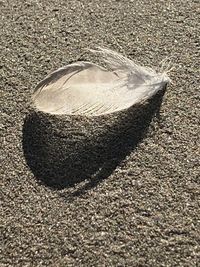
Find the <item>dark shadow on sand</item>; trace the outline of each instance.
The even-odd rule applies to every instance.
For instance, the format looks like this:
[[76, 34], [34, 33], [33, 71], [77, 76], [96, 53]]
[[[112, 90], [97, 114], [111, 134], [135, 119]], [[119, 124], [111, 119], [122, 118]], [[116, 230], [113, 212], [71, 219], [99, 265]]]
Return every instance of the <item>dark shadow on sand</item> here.
[[45, 185], [55, 189], [61, 189], [72, 186], [85, 180], [88, 182], [75, 194], [80, 194], [91, 188], [96, 186], [101, 181], [107, 178], [124, 158], [133, 151], [146, 135], [150, 124], [155, 114], [159, 114], [159, 112], [165, 90], [164, 90], [151, 99], [147, 104], [140, 106], [131, 108], [118, 115], [114, 114], [104, 118], [98, 117], [94, 118], [68, 117], [68, 119], [49, 116], [44, 114], [34, 112], [28, 115], [25, 119], [23, 127], [23, 148], [25, 157], [28, 165], [36, 178]]

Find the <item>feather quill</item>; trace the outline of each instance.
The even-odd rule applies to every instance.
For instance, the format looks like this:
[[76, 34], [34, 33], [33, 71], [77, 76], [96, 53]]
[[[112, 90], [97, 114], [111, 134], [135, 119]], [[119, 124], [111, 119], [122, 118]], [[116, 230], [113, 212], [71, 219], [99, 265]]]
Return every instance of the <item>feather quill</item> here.
[[107, 68], [102, 67], [93, 63], [87, 62], [78, 62], [62, 67], [50, 74], [43, 80], [36, 87], [32, 97], [34, 107], [39, 110], [46, 113], [61, 115], [65, 114], [74, 115], [97, 116], [111, 113], [126, 109], [136, 104], [141, 103], [150, 98], [160, 90], [162, 90], [170, 80], [166, 72], [158, 73], [151, 68], [140, 66], [131, 60], [118, 53], [108, 49], [103, 48], [99, 48], [91, 52], [98, 53], [107, 66]]

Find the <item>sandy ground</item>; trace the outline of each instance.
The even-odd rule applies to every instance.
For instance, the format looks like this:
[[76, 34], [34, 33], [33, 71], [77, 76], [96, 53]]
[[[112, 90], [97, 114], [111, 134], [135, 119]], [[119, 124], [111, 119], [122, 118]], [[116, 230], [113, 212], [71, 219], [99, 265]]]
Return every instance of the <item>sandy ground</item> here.
[[[198, 124], [199, 99], [198, 94], [199, 79], [198, 30], [198, 1], [175, 0], [158, 0], [154, 1], [136, 0], [101, 0], [72, 0], [36, 0], [18, 1], [0, 0], [1, 18], [0, 22], [1, 44], [0, 81], [1, 97], [1, 197], [0, 237], [1, 243], [0, 266], [168, 266], [198, 266], [198, 262], [200, 235], [199, 230], [198, 175], [199, 171]], [[74, 118], [57, 118], [34, 113], [30, 106], [30, 97], [36, 85], [47, 73], [72, 61], [92, 58], [84, 49], [96, 45], [104, 45], [122, 53], [146, 66], [158, 66], [163, 59], [170, 57], [174, 69], [170, 73], [172, 82], [163, 96], [158, 96], [143, 107], [133, 108], [126, 112], [98, 119]]]

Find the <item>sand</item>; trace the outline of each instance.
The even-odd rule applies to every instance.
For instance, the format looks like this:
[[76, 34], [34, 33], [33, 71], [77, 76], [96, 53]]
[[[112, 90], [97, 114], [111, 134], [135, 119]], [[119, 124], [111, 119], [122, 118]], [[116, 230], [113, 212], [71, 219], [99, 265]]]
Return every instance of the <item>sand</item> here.
[[[198, 266], [199, 246], [200, 237], [199, 228], [199, 205], [198, 201], [199, 185], [199, 151], [198, 142], [199, 104], [198, 91], [199, 84], [198, 1], [168, 1], [116, 0], [100, 1], [96, 0], [86, 1], [42, 0], [34, 1], [0, 0], [1, 16], [0, 22], [1, 44], [0, 81], [1, 97], [1, 202], [0, 233], [1, 243], [0, 266], [143, 266]], [[56, 117], [34, 112], [30, 105], [31, 95], [38, 82], [50, 72], [73, 61], [96, 59], [84, 49], [96, 45], [102, 45], [122, 53], [145, 66], [158, 67], [163, 59], [168, 58], [174, 68], [169, 74], [172, 81], [164, 95], [158, 95], [143, 107], [135, 107], [126, 112], [98, 118], [67, 117]]]

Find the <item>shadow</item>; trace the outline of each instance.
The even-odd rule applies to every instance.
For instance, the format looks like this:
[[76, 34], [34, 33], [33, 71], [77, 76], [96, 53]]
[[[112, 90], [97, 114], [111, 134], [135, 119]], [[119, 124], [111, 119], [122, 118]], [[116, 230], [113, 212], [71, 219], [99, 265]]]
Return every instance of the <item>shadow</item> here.
[[94, 187], [101, 181], [111, 175], [113, 171], [126, 156], [132, 152], [146, 135], [150, 124], [154, 116], [159, 114], [159, 112], [165, 90], [155, 96], [145, 105], [133, 107], [128, 110], [118, 113], [105, 116], [87, 118], [75, 116], [58, 117], [40, 113], [32, 112], [25, 119], [23, 127], [23, 145], [24, 155], [27, 163], [34, 175], [41, 183], [54, 189], [61, 189], [72, 186], [78, 183], [85, 181], [84, 185], [73, 194], [79, 195]]

